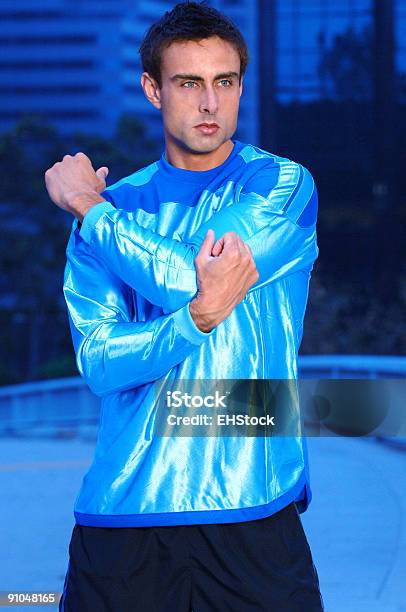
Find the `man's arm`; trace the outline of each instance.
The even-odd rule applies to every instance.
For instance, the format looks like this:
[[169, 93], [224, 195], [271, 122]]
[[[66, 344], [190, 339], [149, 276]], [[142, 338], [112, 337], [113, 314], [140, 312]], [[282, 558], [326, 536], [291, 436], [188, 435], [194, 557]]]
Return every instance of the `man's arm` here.
[[201, 243], [194, 245], [163, 236], [152, 230], [143, 227], [136, 222], [132, 213], [116, 208], [109, 202], [103, 202], [91, 208], [83, 218], [80, 235], [97, 257], [103, 260], [110, 269], [151, 303], [164, 307], [167, 313], [187, 304], [197, 294], [197, 284], [195, 262]]
[[[296, 270], [310, 267], [318, 254], [316, 238], [317, 193], [312, 176], [306, 168], [288, 160], [271, 164], [257, 175], [267, 188], [266, 193], [258, 193], [258, 178], [254, 176], [251, 185], [246, 185], [246, 189], [252, 192], [241, 196], [238, 201], [215, 214], [185, 243], [164, 237], [137, 224], [132, 214], [116, 208], [106, 201], [100, 203], [100, 193], [82, 193], [86, 185], [91, 185], [93, 192], [100, 189], [99, 178], [101, 169], [95, 174], [88, 158], [79, 152], [74, 158], [67, 156], [46, 173], [47, 186], [51, 199], [59, 206], [73, 213], [82, 222], [81, 235], [90, 246], [93, 253], [105, 262], [108, 268], [152, 303], [162, 306], [166, 313], [179, 309], [196, 295], [197, 287], [195, 256], [208, 228], [212, 228], [218, 237], [227, 232], [236, 232], [250, 248], [259, 274], [258, 282], [251, 288], [257, 288]], [[66, 191], [76, 185], [74, 193]]]
[[[78, 369], [93, 392], [99, 396], [135, 387], [160, 378], [181, 362], [209, 337], [218, 323], [225, 319], [245, 295], [248, 288], [258, 277], [250, 254], [239, 239], [230, 239], [224, 250], [225, 254], [222, 260], [209, 256], [214, 242], [213, 238], [205, 240], [197, 258], [199, 271], [200, 296], [189, 303], [171, 314], [158, 317], [154, 320], [145, 322], [132, 322], [131, 301], [131, 289], [109, 270], [101, 260], [95, 257], [85, 242], [73, 231], [68, 244], [63, 290], [68, 309], [69, 319]], [[215, 286], [226, 273], [228, 282], [216, 292]]]
[[75, 236], [73, 232], [66, 252], [68, 259], [65, 269], [63, 290], [68, 309], [69, 320], [78, 369], [92, 391], [99, 396], [128, 389], [158, 379], [183, 360], [213, 333], [206, 333], [198, 329], [191, 317], [188, 304], [175, 312], [146, 322], [132, 322], [131, 309], [131, 291], [123, 282], [106, 268], [105, 264], [95, 257], [83, 242], [74, 248]]
[[270, 172], [269, 180], [275, 183], [266, 197], [253, 192], [242, 195], [237, 202], [221, 210], [204, 223], [199, 228], [185, 243], [164, 237], [137, 224], [132, 214], [117, 208], [108, 202], [96, 205], [84, 215], [81, 234], [96, 256], [102, 259], [111, 270], [150, 301], [163, 307], [165, 312], [171, 312], [181, 307], [195, 296], [197, 290], [195, 256], [209, 228], [213, 229], [217, 238], [231, 231], [239, 235], [250, 248], [259, 274], [259, 280], [249, 291], [258, 288], [299, 269], [311, 267], [318, 254], [316, 234], [317, 192], [312, 176], [306, 168], [292, 162], [280, 168], [276, 167]]

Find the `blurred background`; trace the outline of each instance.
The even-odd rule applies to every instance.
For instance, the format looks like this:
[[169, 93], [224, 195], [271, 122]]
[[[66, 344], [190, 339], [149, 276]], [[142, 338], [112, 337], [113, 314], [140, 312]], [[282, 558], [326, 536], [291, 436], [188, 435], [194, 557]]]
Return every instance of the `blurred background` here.
[[[225, 0], [211, 3], [228, 14], [240, 28], [247, 41], [251, 58], [245, 78], [237, 138], [307, 165], [315, 177], [320, 196], [318, 229], [320, 256], [315, 265], [301, 354], [405, 354], [406, 251], [404, 244], [406, 176], [403, 149], [406, 138], [406, 0]], [[2, 1], [0, 9], [2, 28], [0, 39], [0, 208], [1, 214], [0, 383], [7, 384], [76, 374], [61, 286], [65, 249], [72, 219], [52, 206], [44, 187], [44, 171], [65, 155], [83, 150], [96, 166], [110, 166], [109, 184], [157, 159], [163, 149], [160, 113], [145, 100], [139, 81], [142, 72], [137, 52], [146, 29], [176, 2], [123, 0], [50, 0], [45, 4], [39, 0]]]
[[[0, 589], [62, 589], [74, 497], [92, 455], [98, 420], [98, 400], [85, 388], [77, 372], [62, 289], [65, 254], [72, 218], [51, 204], [44, 185], [44, 171], [67, 154], [84, 151], [96, 167], [109, 165], [108, 185], [157, 159], [164, 149], [160, 113], [145, 100], [140, 84], [141, 68], [138, 50], [147, 28], [177, 2], [160, 0], [2, 0], [0, 7], [0, 375], [0, 471], [4, 501], [0, 532], [11, 563], [0, 557], [2, 576]], [[320, 254], [313, 271], [300, 360], [303, 376], [405, 377], [406, 365], [405, 143], [406, 139], [406, 0], [213, 0], [208, 3], [229, 15], [242, 31], [250, 51], [236, 138], [306, 165], [315, 178], [319, 194], [318, 238]], [[315, 553], [328, 602], [327, 610], [406, 610], [406, 595], [396, 575], [406, 575], [405, 503], [405, 467], [402, 441], [342, 440], [333, 442], [312, 439], [316, 507], [303, 516]], [[332, 507], [344, 513], [332, 530], [327, 519]], [[357, 566], [351, 585], [336, 569]], [[334, 488], [329, 479], [335, 473]]]

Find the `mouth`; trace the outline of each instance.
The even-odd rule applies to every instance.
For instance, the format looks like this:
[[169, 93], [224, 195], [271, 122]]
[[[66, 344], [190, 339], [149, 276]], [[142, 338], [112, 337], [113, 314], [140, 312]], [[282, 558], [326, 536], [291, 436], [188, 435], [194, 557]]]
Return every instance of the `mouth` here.
[[202, 133], [206, 135], [210, 135], [216, 133], [219, 128], [218, 124], [214, 123], [203, 123], [196, 126], [194, 127], [197, 129]]

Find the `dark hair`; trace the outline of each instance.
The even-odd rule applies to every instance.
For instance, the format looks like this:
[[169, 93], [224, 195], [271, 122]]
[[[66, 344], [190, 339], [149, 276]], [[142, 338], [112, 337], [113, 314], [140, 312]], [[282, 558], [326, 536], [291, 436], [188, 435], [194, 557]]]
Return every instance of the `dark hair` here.
[[171, 11], [167, 11], [160, 20], [152, 25], [146, 33], [139, 50], [143, 70], [156, 80], [160, 88], [162, 87], [161, 74], [161, 57], [162, 51], [175, 41], [185, 41], [192, 40], [197, 41], [211, 37], [216, 36], [233, 44], [240, 57], [240, 81], [246, 70], [249, 58], [247, 45], [241, 33], [234, 23], [226, 16], [214, 8], [207, 5], [205, 0], [201, 3], [193, 2], [180, 2]]

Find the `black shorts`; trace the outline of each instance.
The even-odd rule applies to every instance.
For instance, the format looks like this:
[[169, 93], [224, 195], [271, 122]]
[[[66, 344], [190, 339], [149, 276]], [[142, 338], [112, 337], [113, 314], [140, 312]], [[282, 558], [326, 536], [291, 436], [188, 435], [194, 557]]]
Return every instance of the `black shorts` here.
[[292, 503], [269, 517], [252, 521], [231, 523], [127, 528], [105, 528], [74, 525], [69, 550], [70, 559], [59, 610], [66, 612], [192, 612], [319, 612], [324, 610], [316, 571], [309, 546], [296, 505]]

